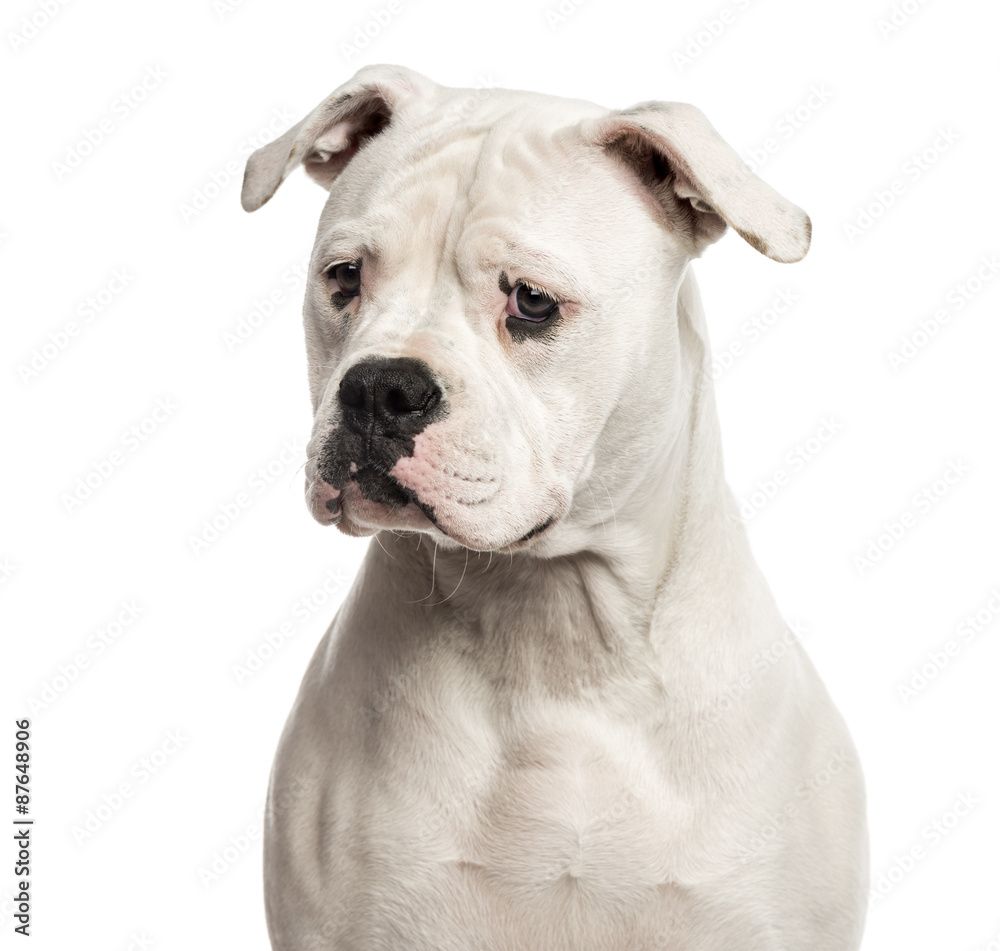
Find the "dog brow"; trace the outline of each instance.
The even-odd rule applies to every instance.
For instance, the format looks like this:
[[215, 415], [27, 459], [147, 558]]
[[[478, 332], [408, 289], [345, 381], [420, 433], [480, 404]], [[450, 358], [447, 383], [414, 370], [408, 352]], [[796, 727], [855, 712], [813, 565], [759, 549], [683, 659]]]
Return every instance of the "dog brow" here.
[[321, 257], [328, 257], [332, 253], [347, 259], [365, 258], [371, 260], [378, 260], [384, 257], [385, 252], [381, 243], [370, 236], [373, 230], [360, 221], [357, 226], [336, 228], [325, 235], [318, 249]]
[[502, 264], [509, 277], [516, 275], [521, 278], [531, 280], [556, 293], [566, 300], [580, 301], [586, 297], [585, 291], [574, 275], [572, 268], [557, 256], [508, 239], [504, 244], [505, 255]]

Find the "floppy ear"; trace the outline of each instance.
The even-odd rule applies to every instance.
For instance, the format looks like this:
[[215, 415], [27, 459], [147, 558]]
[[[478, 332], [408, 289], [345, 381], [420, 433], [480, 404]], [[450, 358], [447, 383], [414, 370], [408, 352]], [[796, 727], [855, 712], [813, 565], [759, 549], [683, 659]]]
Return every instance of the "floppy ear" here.
[[353, 78], [336, 90], [306, 117], [275, 140], [252, 153], [247, 161], [241, 195], [242, 208], [254, 212], [268, 201], [288, 174], [302, 163], [308, 174], [328, 190], [346, 165], [367, 140], [383, 131], [391, 122], [395, 112], [410, 100], [430, 95], [437, 85], [420, 74], [403, 67], [376, 65], [362, 68]]
[[812, 227], [807, 215], [752, 173], [733, 148], [728, 145], [698, 109], [685, 103], [647, 102], [602, 118], [587, 120], [584, 131], [586, 139], [623, 158], [655, 193], [674, 225], [689, 232], [697, 252], [723, 234], [727, 222], [754, 248], [778, 262], [798, 262], [808, 251]]

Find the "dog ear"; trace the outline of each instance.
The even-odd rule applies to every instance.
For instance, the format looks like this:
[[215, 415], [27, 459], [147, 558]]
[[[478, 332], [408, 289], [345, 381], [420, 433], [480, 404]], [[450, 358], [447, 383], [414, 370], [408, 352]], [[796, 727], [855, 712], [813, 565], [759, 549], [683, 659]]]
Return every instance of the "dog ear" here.
[[307, 116], [274, 141], [253, 152], [247, 161], [241, 195], [242, 208], [254, 212], [268, 201], [288, 174], [301, 163], [312, 178], [328, 190], [336, 178], [365, 142], [385, 129], [396, 111], [407, 100], [429, 95], [436, 88], [434, 83], [420, 74], [402, 67], [376, 65], [364, 67], [350, 80], [336, 90]]
[[647, 102], [602, 118], [587, 120], [584, 137], [626, 161], [654, 191], [673, 223], [691, 234], [698, 254], [706, 245], [720, 238], [728, 222], [752, 247], [776, 261], [790, 263], [800, 260], [808, 251], [812, 226], [806, 213], [759, 179], [715, 130], [700, 110], [685, 103]]

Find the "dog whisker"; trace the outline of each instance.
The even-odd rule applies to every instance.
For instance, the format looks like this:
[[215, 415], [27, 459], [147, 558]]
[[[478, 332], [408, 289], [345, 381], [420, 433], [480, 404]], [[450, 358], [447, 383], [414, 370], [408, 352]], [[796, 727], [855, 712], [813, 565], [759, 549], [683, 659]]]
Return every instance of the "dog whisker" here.
[[614, 503], [605, 481], [598, 473], [595, 473], [600, 480], [606, 492], [611, 510], [615, 533], [615, 542], [617, 545], [618, 539], [618, 528], [617, 519], [614, 506]]

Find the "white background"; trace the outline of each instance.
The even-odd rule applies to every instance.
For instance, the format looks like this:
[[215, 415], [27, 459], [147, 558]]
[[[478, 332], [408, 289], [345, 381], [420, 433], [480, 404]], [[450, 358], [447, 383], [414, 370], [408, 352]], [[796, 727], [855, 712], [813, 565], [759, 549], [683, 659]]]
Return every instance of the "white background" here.
[[[58, 5], [8, 3], [1, 24], [5, 124], [0, 229], [5, 318], [2, 327], [3, 469], [0, 607], [3, 613], [3, 747], [12, 766], [14, 717], [33, 718], [34, 948], [265, 948], [259, 820], [271, 757], [303, 671], [368, 543], [319, 528], [304, 509], [300, 466], [310, 425], [296, 266], [305, 261], [324, 194], [299, 171], [256, 216], [239, 209], [239, 180], [249, 140], [296, 121], [365, 63], [403, 63], [446, 85], [525, 88], [623, 107], [651, 98], [695, 102], [746, 159], [773, 139], [759, 174], [812, 215], [815, 242], [804, 263], [777, 265], [729, 234], [696, 264], [716, 353], [733, 355], [717, 382], [729, 482], [748, 508], [751, 542], [786, 616], [794, 623], [852, 730], [867, 774], [874, 886], [865, 949], [996, 949], [1000, 926], [998, 715], [998, 564], [997, 284], [984, 261], [997, 260], [997, 9], [983, 0], [907, 0], [893, 17], [893, 1], [814, 4], [784, 0], [674, 4], [588, 0], [559, 20], [553, 3], [400, 0], [364, 49], [350, 48], [381, 4], [196, 0], [156, 5], [99, 0]], [[13, 846], [7, 842], [0, 867], [1, 941], [12, 942]], [[242, 492], [251, 503], [198, 555], [190, 540]], [[958, 652], [909, 699], [898, 690], [951, 639]], [[289, 634], [241, 683], [237, 671], [284, 623]], [[74, 490], [117, 452], [118, 463], [85, 501], [70, 505]], [[7, 768], [1, 818], [13, 819], [13, 768]], [[259, 325], [235, 348], [225, 338], [251, 318]], [[93, 295], [105, 303], [86, 327], [79, 314]], [[906, 336], [916, 348], [904, 366], [890, 364]], [[976, 806], [957, 821], [950, 809], [964, 793]], [[275, 290], [282, 297], [266, 318], [252, 313]], [[980, 611], [980, 631], [967, 640], [958, 627]], [[765, 312], [782, 293], [795, 302], [778, 316]], [[773, 319], [755, 341], [746, 322]], [[877, 562], [858, 562], [883, 534]], [[828, 442], [806, 443], [830, 419]], [[911, 339], [923, 320], [937, 333]], [[122, 782], [133, 794], [111, 808]], [[771, 498], [753, 493], [782, 480]], [[801, 444], [809, 461], [788, 460]]]

